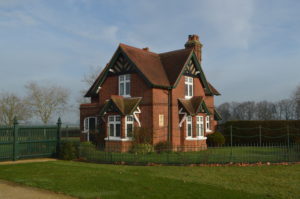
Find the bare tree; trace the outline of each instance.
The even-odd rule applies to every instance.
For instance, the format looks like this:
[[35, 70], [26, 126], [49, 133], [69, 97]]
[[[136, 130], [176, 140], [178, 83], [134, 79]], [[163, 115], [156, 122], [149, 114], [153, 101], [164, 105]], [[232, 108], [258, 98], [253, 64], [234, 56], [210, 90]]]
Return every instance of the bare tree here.
[[228, 103], [224, 103], [220, 105], [217, 108], [218, 111], [222, 117], [222, 121], [220, 122], [224, 123], [228, 121], [231, 117], [230, 104]]
[[256, 104], [256, 115], [258, 120], [271, 120], [275, 118], [276, 110], [275, 105], [271, 102], [265, 101], [261, 101], [257, 103]]
[[47, 124], [53, 115], [54, 113], [61, 114], [67, 107], [69, 95], [69, 91], [65, 88], [60, 87], [51, 85], [49, 86], [41, 86], [39, 85], [35, 82], [29, 82], [25, 87], [27, 90], [28, 94], [27, 101], [28, 105], [30, 105], [32, 112], [45, 124]]
[[31, 116], [30, 110], [29, 108], [24, 101], [24, 100], [17, 96], [13, 94], [9, 93], [1, 93], [0, 96], [0, 124], [5, 125], [13, 125], [13, 121], [15, 116], [19, 120], [27, 121]]
[[296, 104], [294, 100], [292, 99], [284, 99], [279, 101], [275, 104], [276, 106], [276, 115], [277, 115], [276, 119], [283, 120], [290, 120], [295, 118], [295, 114]]
[[295, 119], [296, 119], [300, 120], [300, 84], [295, 90], [293, 93], [292, 99], [294, 100], [295, 106]]

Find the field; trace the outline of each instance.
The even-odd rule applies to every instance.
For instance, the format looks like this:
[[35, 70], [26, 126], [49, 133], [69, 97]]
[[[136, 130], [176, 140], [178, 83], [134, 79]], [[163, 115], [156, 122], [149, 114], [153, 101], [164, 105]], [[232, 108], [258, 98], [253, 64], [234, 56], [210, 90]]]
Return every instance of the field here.
[[56, 161], [54, 162], [32, 163], [9, 165], [0, 165], [0, 178], [6, 180], [63, 193], [81, 198], [92, 198], [111, 199], [120, 198], [124, 199], [145, 198], [153, 199], [168, 198], [176, 199], [189, 198], [225, 198], [236, 199], [241, 198], [245, 199], [274, 198], [299, 198], [300, 192], [300, 165], [251, 166], [247, 167], [228, 166], [214, 167], [164, 166], [139, 166], [109, 165], [62, 161]]

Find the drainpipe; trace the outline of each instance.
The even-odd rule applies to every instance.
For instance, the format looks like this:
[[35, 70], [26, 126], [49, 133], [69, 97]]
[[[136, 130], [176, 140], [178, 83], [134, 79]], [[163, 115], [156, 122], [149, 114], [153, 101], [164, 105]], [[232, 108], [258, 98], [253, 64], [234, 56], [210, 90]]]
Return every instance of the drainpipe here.
[[168, 88], [168, 142], [171, 143], [171, 126], [172, 122], [171, 111], [171, 104], [172, 106], [171, 101], [171, 88]]

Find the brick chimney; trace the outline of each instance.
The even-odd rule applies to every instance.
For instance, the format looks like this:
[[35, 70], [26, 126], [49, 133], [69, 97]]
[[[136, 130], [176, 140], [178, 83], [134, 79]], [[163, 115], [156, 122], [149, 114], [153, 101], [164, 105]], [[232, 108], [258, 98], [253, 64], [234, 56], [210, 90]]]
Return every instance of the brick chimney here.
[[199, 61], [200, 63], [202, 59], [201, 54], [202, 54], [201, 51], [203, 45], [201, 44], [199, 40], [199, 36], [195, 34], [194, 35], [190, 35], [188, 36], [188, 40], [185, 44], [185, 48], [187, 49], [189, 48], [193, 49]]

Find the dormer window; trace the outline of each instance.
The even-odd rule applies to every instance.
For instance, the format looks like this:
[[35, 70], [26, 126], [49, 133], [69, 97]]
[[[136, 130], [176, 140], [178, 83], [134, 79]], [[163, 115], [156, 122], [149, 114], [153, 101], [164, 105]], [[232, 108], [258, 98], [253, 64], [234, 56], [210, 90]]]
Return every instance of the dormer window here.
[[127, 75], [120, 75], [119, 78], [119, 95], [125, 97], [130, 97], [130, 74], [125, 74]]
[[189, 98], [193, 97], [193, 79], [194, 78], [190, 77], [185, 76], [185, 98], [187, 99], [191, 99]]

